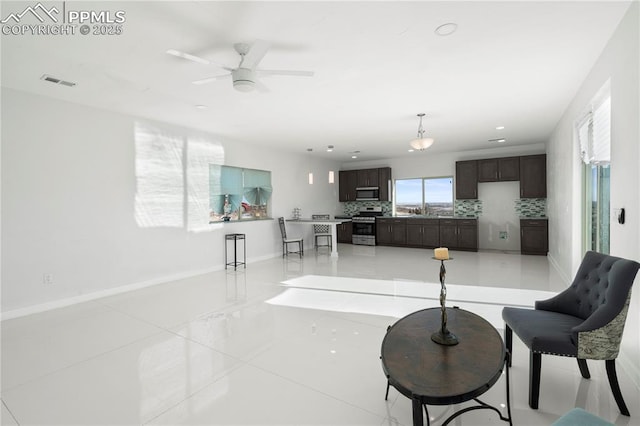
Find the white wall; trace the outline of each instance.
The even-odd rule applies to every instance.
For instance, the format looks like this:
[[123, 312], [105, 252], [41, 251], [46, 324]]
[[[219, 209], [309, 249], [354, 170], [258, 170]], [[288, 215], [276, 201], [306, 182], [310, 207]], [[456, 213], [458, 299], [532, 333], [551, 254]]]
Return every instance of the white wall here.
[[[86, 298], [115, 291], [122, 286], [138, 286], [223, 268], [223, 234], [230, 232], [247, 233], [247, 254], [249, 262], [281, 254], [281, 246], [277, 222], [273, 220], [208, 226], [208, 162], [272, 171], [273, 191], [271, 203], [273, 217], [290, 217], [293, 207], [302, 207], [306, 213], [320, 212], [339, 213], [337, 184], [328, 184], [328, 170], [338, 170], [338, 164], [307, 155], [276, 152], [250, 145], [230, 144], [209, 134], [3, 88], [2, 97], [2, 310], [5, 318], [65, 303], [72, 298]], [[143, 142], [141, 128], [171, 141], [172, 149], [162, 149], [155, 155]], [[52, 274], [54, 284], [43, 284], [43, 274]], [[309, 171], [316, 177], [314, 185], [309, 185], [307, 178]], [[144, 167], [152, 167], [152, 173], [144, 172]]]
[[[478, 199], [482, 200], [483, 208], [482, 214], [478, 220], [478, 237], [479, 249], [484, 249], [508, 251], [520, 251], [520, 218], [515, 209], [515, 201], [520, 199], [520, 188], [519, 181], [513, 182], [494, 182], [478, 184]], [[507, 232], [507, 238], [501, 240], [500, 233]]]
[[[640, 180], [640, 76], [640, 3], [634, 2], [569, 106], [549, 140], [547, 162], [549, 195], [547, 208], [549, 217], [550, 257], [566, 277], [573, 277], [582, 257], [581, 226], [581, 167], [573, 131], [575, 121], [607, 80], [611, 81], [612, 118], [611, 137], [611, 254], [640, 261], [640, 195], [638, 191]], [[637, 287], [640, 279], [636, 278], [635, 288], [627, 321], [620, 360], [626, 370], [640, 387], [640, 366], [637, 361], [640, 357], [640, 291]], [[626, 207], [627, 222], [623, 225], [618, 224], [612, 209]]]

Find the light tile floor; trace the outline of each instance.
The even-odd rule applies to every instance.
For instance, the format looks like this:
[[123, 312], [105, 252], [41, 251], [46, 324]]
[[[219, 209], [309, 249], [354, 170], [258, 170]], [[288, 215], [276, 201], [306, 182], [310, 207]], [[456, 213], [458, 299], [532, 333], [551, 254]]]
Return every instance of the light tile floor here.
[[[380, 348], [387, 326], [409, 312], [438, 305], [438, 262], [431, 260], [429, 250], [341, 245], [339, 259], [329, 258], [327, 249], [306, 252], [304, 257], [277, 258], [249, 264], [246, 269], [219, 271], [2, 323], [2, 425], [95, 424], [124, 425], [148, 424], [239, 425], [412, 425], [410, 401], [392, 388], [387, 402], [384, 398], [386, 382], [379, 359]], [[501, 309], [504, 305], [526, 306], [566, 286], [544, 257], [487, 252], [475, 253], [451, 252], [455, 259], [447, 263], [448, 305], [456, 305], [486, 317], [502, 334]], [[543, 357], [540, 410], [531, 410], [527, 405], [528, 351], [516, 338], [511, 372], [513, 421], [515, 425], [548, 425], [576, 405], [619, 425], [640, 425], [640, 392], [619, 369], [620, 384], [632, 417], [621, 416], [612, 397], [602, 364], [589, 362], [592, 380], [581, 379], [574, 358]], [[453, 425], [505, 425], [492, 410], [471, 411], [454, 420]], [[481, 399], [496, 406], [506, 403], [504, 375]], [[455, 410], [467, 405], [429, 408], [433, 424], [439, 424]]]

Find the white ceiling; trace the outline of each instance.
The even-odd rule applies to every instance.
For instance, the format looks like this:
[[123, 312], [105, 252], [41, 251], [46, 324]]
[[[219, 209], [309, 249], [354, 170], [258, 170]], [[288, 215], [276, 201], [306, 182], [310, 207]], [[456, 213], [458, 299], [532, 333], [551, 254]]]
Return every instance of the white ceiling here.
[[[92, 2], [66, 2], [67, 9], [126, 12], [122, 35], [103, 36], [89, 35], [58, 36], [2, 35], [2, 86], [209, 131], [229, 143], [255, 143], [303, 153], [312, 147], [314, 155], [332, 156], [342, 161], [351, 161], [349, 152], [360, 150], [359, 159], [365, 160], [497, 147], [490, 139], [506, 137], [505, 146], [545, 142], [631, 3], [608, 1], [410, 2], [269, 2], [164, 1], [158, 2]], [[259, 67], [315, 71], [315, 77], [271, 77], [261, 80], [271, 91], [244, 93], [233, 90], [230, 79], [199, 86], [190, 81], [220, 74], [222, 70], [167, 55], [166, 49], [177, 49], [232, 66], [239, 62], [232, 43], [253, 41], [259, 38], [273, 44]], [[419, 112], [426, 112], [425, 131], [437, 141], [428, 151], [408, 153], [408, 142], [416, 136]], [[2, 18], [37, 2], [2, 2]], [[459, 26], [455, 34], [445, 37], [434, 34], [435, 27], [452, 21]], [[41, 81], [42, 73], [78, 83], [72, 88]], [[337, 149], [332, 153], [324, 152], [329, 143]]]

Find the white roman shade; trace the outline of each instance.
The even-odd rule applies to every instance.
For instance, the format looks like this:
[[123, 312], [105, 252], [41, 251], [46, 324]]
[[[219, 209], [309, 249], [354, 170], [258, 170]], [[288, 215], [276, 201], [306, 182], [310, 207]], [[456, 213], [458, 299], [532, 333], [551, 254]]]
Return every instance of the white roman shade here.
[[577, 124], [577, 134], [582, 161], [586, 164], [591, 164], [604, 165], [610, 163], [611, 131], [611, 96], [607, 96], [599, 102], [594, 104], [591, 109]]

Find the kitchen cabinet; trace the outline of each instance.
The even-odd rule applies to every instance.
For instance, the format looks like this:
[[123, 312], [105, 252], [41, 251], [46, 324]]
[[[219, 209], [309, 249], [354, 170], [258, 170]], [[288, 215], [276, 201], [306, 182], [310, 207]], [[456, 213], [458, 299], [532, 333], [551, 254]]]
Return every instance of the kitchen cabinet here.
[[378, 174], [378, 169], [363, 169], [361, 170], [357, 170], [357, 187], [379, 187]]
[[405, 246], [407, 241], [407, 218], [378, 218], [376, 221], [376, 244], [381, 245]]
[[440, 246], [456, 250], [478, 251], [478, 226], [477, 219], [440, 219], [439, 224], [439, 230]]
[[379, 197], [380, 201], [392, 201], [392, 193], [391, 168], [387, 167], [378, 169]]
[[337, 225], [337, 243], [352, 243], [352, 232], [353, 226], [352, 222], [346, 222]]
[[547, 255], [548, 249], [548, 219], [520, 219], [521, 245], [521, 254], [530, 255]]
[[355, 201], [356, 197], [357, 177], [357, 170], [347, 170], [345, 171], [339, 171], [339, 201], [343, 202], [348, 201]]
[[456, 177], [455, 181], [456, 193], [456, 199], [477, 199], [478, 189], [478, 164], [477, 160], [472, 160], [470, 161], [460, 161], [456, 162]]
[[546, 154], [525, 156], [520, 157], [520, 198], [546, 198], [547, 194], [546, 187]]
[[440, 246], [439, 227], [439, 219], [416, 219], [408, 218], [406, 227], [407, 233], [406, 240], [406, 246], [413, 247], [435, 248]]
[[379, 201], [392, 201], [391, 168], [382, 168], [355, 170], [347, 170], [339, 171], [339, 202], [356, 201], [356, 188], [361, 187], [379, 187]]
[[518, 181], [520, 178], [520, 157], [505, 157], [503, 158], [498, 158], [478, 160], [478, 182]]
[[504, 158], [498, 158], [498, 181], [518, 181], [520, 178], [520, 157], [506, 157]]

